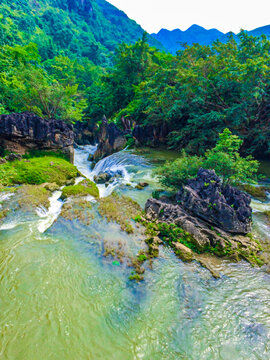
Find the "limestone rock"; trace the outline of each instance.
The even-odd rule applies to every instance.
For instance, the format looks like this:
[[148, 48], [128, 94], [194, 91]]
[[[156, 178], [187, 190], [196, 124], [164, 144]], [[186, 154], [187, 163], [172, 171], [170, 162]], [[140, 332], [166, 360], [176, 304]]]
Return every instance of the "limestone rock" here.
[[74, 136], [72, 126], [61, 120], [55, 120], [53, 119], [49, 120], [43, 119], [33, 113], [27, 112], [22, 113], [16, 113], [0, 116], [0, 146], [3, 148], [22, 155], [29, 150], [49, 150], [54, 151], [61, 150], [69, 156], [71, 162], [73, 162], [74, 152], [73, 146], [74, 140]]
[[237, 234], [248, 234], [251, 230], [252, 210], [250, 206], [251, 200], [249, 195], [229, 185], [223, 186], [220, 178], [215, 173], [213, 170], [200, 169], [196, 179], [190, 180], [187, 185], [182, 188], [176, 195], [176, 200], [180, 207], [192, 214], [197, 218], [201, 219], [227, 232]]

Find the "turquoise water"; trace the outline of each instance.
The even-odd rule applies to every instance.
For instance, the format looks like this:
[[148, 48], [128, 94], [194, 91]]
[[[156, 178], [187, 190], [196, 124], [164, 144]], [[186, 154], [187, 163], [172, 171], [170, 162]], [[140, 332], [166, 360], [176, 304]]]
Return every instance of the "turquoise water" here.
[[[145, 280], [139, 284], [129, 281], [130, 269], [125, 261], [121, 264], [116, 264], [111, 257], [103, 257], [105, 246], [120, 244], [126, 256], [133, 255], [144, 246], [143, 234], [128, 235], [120, 230], [118, 224], [108, 223], [98, 215], [96, 203], [89, 212], [90, 224], [66, 220], [59, 216], [59, 210], [62, 205], [57, 198], [52, 199], [50, 213], [33, 212], [27, 213], [20, 209], [15, 210], [2, 225], [0, 236], [0, 359], [37, 360], [76, 359], [129, 360], [146, 359], [225, 360], [270, 359], [270, 276], [262, 269], [253, 268], [245, 262], [236, 264], [225, 261], [218, 261], [213, 265], [222, 275], [221, 279], [214, 279], [209, 272], [196, 263], [186, 264], [177, 259], [169, 248], [160, 247], [160, 257], [154, 261], [152, 269], [146, 264]], [[127, 194], [143, 204], [157, 185], [152, 173], [155, 164], [175, 154], [159, 154], [156, 160], [153, 153], [143, 152], [132, 166], [127, 159], [123, 166], [126, 170], [125, 177], [109, 189], [101, 188], [105, 197], [114, 190]], [[269, 229], [262, 211], [269, 206], [268, 201], [263, 204], [256, 201], [255, 226], [265, 241], [269, 241]], [[85, 156], [93, 149], [89, 147], [76, 151], [76, 163], [89, 177], [93, 176]], [[136, 190], [132, 187], [141, 180], [150, 182], [150, 187], [143, 191]], [[15, 195], [7, 200], [14, 208], [17, 200]]]

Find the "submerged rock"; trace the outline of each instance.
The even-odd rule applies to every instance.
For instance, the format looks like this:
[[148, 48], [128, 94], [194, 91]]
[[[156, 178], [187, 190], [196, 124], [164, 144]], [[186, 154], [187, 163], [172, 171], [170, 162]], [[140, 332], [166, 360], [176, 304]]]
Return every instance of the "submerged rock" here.
[[101, 173], [95, 176], [94, 175], [94, 179], [95, 183], [100, 184], [104, 184], [108, 182], [111, 178], [112, 176], [109, 174], [105, 172], [106, 173]]

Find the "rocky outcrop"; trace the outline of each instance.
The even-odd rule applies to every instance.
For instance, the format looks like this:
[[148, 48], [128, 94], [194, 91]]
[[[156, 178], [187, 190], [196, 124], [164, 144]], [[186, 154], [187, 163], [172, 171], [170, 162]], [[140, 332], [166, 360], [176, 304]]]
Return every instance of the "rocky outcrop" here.
[[251, 224], [252, 210], [250, 206], [251, 200], [250, 196], [243, 192], [229, 185], [223, 186], [221, 179], [217, 176], [213, 170], [200, 169], [196, 179], [189, 181], [187, 185], [182, 188], [176, 195], [176, 201], [182, 208], [192, 214], [196, 217], [218, 227], [226, 232], [238, 234], [248, 234], [251, 230]]
[[74, 135], [76, 144], [81, 145], [94, 145], [98, 143], [98, 128], [96, 124], [92, 124], [91, 122], [76, 122], [74, 125]]
[[132, 133], [133, 138], [134, 138], [137, 145], [146, 145], [157, 146], [166, 142], [166, 139], [169, 132], [168, 128], [166, 125], [157, 127], [151, 125], [147, 126], [136, 125]]
[[216, 176], [215, 171], [200, 169], [197, 178], [188, 182], [176, 195], [174, 199], [162, 198], [160, 200], [154, 199], [148, 199], [145, 208], [147, 221], [157, 221], [161, 223], [174, 224], [189, 234], [196, 249], [200, 252], [209, 251], [221, 256], [239, 254], [250, 261], [253, 255], [259, 253], [258, 244], [250, 237], [244, 235], [251, 231], [251, 218], [250, 197], [244, 193], [236, 189], [229, 186], [223, 187], [221, 180]]
[[0, 115], [0, 147], [1, 147], [15, 153], [23, 154], [30, 150], [50, 150], [55, 151], [60, 150], [67, 154], [71, 162], [73, 162], [74, 154], [73, 143], [74, 145], [74, 136], [72, 126], [61, 120], [46, 120], [37, 116], [29, 112], [23, 113], [15, 113], [7, 115]]
[[103, 158], [121, 150], [126, 146], [127, 140], [124, 132], [119, 129], [114, 123], [108, 123], [106, 117], [104, 117], [102, 123], [99, 138], [99, 144], [97, 150], [94, 155], [94, 161], [97, 161]]

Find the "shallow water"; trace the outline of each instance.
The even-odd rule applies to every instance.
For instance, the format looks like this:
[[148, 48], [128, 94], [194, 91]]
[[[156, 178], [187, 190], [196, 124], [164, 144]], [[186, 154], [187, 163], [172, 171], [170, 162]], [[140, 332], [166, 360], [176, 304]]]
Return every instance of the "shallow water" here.
[[[63, 203], [58, 198], [60, 193], [53, 193], [50, 210], [45, 212], [41, 209], [31, 214], [16, 210], [5, 220], [0, 235], [0, 359], [37, 360], [72, 360], [76, 359], [129, 360], [141, 359], [218, 360], [264, 360], [270, 358], [270, 276], [262, 269], [257, 269], [244, 262], [233, 264], [227, 261], [220, 262], [215, 266], [222, 275], [221, 279], [215, 280], [209, 272], [195, 263], [184, 264], [167, 248], [161, 248], [160, 257], [153, 262], [153, 269], [146, 268], [145, 280], [139, 284], [128, 281], [131, 269], [124, 263], [120, 265], [109, 258], [103, 258], [104, 244], [120, 243], [126, 254], [135, 254], [144, 244], [142, 235], [126, 235], [116, 224], [108, 223], [98, 216], [95, 203], [92, 211], [94, 216], [89, 226], [76, 221], [67, 221], [58, 216]], [[158, 163], [176, 155], [172, 153], [159, 154], [156, 158], [153, 152], [145, 150], [134, 163], [130, 163], [134, 155], [128, 153], [123, 164], [123, 153], [114, 157], [110, 167], [116, 164], [122, 167], [124, 178], [120, 179], [109, 189], [99, 185], [104, 197], [114, 190], [129, 195], [143, 205], [157, 185], [152, 169]], [[87, 158], [93, 147], [76, 150], [76, 164], [82, 173], [92, 179], [98, 168], [92, 171]], [[269, 227], [262, 212], [268, 205], [254, 202], [255, 214], [255, 227], [269, 242]], [[151, 185], [142, 192], [134, 188], [139, 181], [147, 181]], [[16, 201], [16, 194], [10, 198], [0, 200], [4, 207], [5, 201]]]

